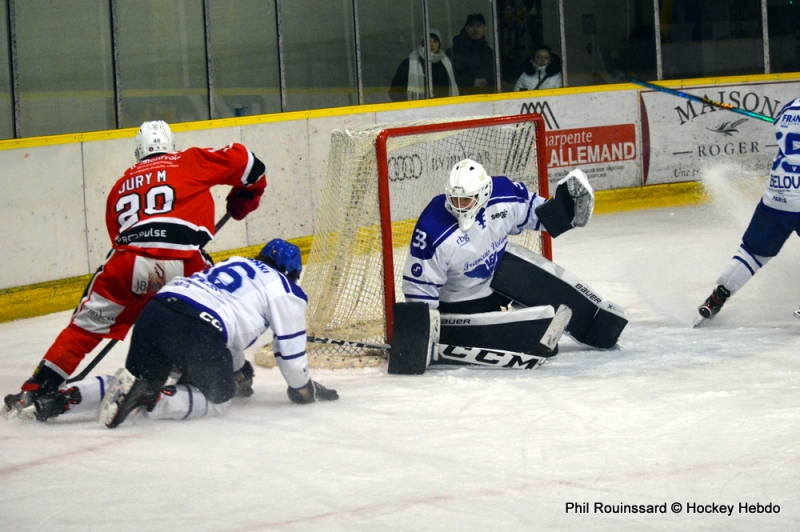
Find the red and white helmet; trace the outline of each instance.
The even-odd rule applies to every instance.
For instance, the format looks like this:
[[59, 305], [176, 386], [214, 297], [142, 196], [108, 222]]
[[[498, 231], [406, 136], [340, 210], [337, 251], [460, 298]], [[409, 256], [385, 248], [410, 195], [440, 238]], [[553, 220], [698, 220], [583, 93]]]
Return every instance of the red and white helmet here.
[[169, 153], [177, 151], [174, 142], [174, 136], [168, 124], [163, 121], [150, 121], [142, 124], [135, 138], [136, 148], [135, 153], [137, 161], [141, 161], [150, 156], [161, 153]]
[[460, 231], [466, 232], [470, 229], [478, 213], [487, 202], [492, 192], [492, 179], [480, 164], [470, 159], [464, 159], [455, 165], [451, 171], [445, 190], [446, 194], [446, 209], [457, 218]]

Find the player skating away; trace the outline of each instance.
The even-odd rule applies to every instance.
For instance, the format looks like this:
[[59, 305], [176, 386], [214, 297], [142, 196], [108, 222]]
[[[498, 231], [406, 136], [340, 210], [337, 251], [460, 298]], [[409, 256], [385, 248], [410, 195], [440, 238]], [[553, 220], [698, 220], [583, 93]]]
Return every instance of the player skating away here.
[[62, 331], [19, 393], [5, 396], [6, 411], [28, 407], [36, 397], [59, 387], [104, 337], [122, 341], [144, 306], [161, 287], [176, 276], [191, 274], [210, 266], [199, 249], [214, 237], [214, 203], [210, 189], [217, 185], [233, 186], [227, 197], [227, 210], [235, 220], [240, 220], [257, 208], [266, 185], [265, 164], [244, 146], [236, 142], [221, 150], [193, 148], [177, 152], [170, 127], [163, 120], [143, 123], [135, 138], [137, 162], [114, 184], [107, 198], [106, 225], [112, 244], [112, 251], [90, 281], [67, 327]]
[[[567, 272], [540, 257], [541, 262], [526, 255], [521, 262], [521, 272], [503, 275], [506, 280], [511, 276], [510, 290], [497, 290], [498, 275], [508, 258], [507, 247], [509, 237], [525, 230], [547, 231], [553, 238], [572, 228], [586, 226], [593, 212], [594, 193], [582, 170], [575, 169], [560, 181], [553, 199], [542, 198], [519, 183], [502, 176], [489, 176], [480, 163], [466, 159], [453, 166], [445, 188], [446, 193], [434, 198], [423, 211], [415, 227], [403, 274], [403, 287], [406, 303], [398, 304], [395, 313], [395, 337], [405, 344], [407, 328], [422, 320], [431, 324], [432, 335], [439, 334], [440, 339], [427, 344], [456, 342], [462, 346], [495, 348], [516, 351], [515, 342], [525, 331], [538, 330], [534, 342], [527, 341], [529, 351], [538, 342], [557, 308], [564, 304], [574, 312], [567, 330], [579, 341], [598, 347], [613, 346], [624, 324], [608, 327], [607, 334], [592, 331], [603, 300], [593, 293], [585, 294], [585, 286]], [[513, 301], [520, 307], [551, 307], [536, 314], [532, 311], [508, 314], [499, 312]], [[442, 314], [419, 316], [421, 303]], [[393, 340], [392, 355], [397, 361], [399, 351]], [[514, 323], [529, 314], [525, 324]], [[424, 327], [414, 333], [428, 334]], [[492, 345], [475, 345], [482, 340]], [[394, 367], [390, 357], [390, 373]]]
[[[25, 413], [42, 420], [67, 412], [83, 412], [100, 407], [100, 420], [110, 428], [118, 426], [134, 411], [141, 408], [145, 417], [152, 419], [189, 419], [224, 413], [234, 396], [252, 393], [248, 382], [236, 382], [237, 372], [246, 367], [252, 383], [252, 369], [244, 359], [244, 349], [251, 345], [269, 328], [273, 330], [276, 361], [289, 387], [287, 392], [291, 401], [302, 404], [339, 399], [336, 391], [324, 387], [311, 379], [307, 362], [305, 314], [307, 299], [305, 293], [295, 284], [302, 269], [299, 248], [285, 241], [276, 239], [267, 244], [255, 259], [232, 257], [205, 271], [173, 279], [145, 306], [134, 329], [125, 368], [119, 370], [113, 378], [106, 376], [81, 381], [66, 389], [37, 398]], [[175, 386], [166, 384], [170, 374], [177, 370], [181, 378]]]
[[[772, 164], [769, 182], [761, 199], [742, 238], [742, 242], [730, 262], [716, 281], [718, 286], [698, 309], [700, 316], [695, 323], [695, 327], [704, 320], [713, 318], [729, 298], [737, 292], [770, 260], [777, 255], [792, 232], [800, 234], [800, 97], [788, 103], [777, 115], [774, 126], [778, 149]], [[800, 310], [794, 314], [800, 318]]]

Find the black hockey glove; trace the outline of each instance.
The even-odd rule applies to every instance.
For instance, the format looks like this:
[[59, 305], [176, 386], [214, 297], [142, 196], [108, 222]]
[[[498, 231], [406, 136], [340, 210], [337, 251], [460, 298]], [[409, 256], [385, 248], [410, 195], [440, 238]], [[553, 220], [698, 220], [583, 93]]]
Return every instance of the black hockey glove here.
[[289, 387], [287, 390], [287, 395], [292, 402], [298, 404], [308, 404], [317, 401], [330, 401], [337, 400], [339, 396], [336, 390], [326, 388], [313, 380], [309, 380], [309, 384], [297, 389]]

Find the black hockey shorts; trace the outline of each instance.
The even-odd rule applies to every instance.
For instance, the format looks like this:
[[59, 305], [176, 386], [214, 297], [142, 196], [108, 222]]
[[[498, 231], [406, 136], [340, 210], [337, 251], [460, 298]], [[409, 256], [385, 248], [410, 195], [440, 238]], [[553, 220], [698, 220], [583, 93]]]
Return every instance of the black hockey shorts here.
[[777, 255], [793, 231], [800, 236], [800, 213], [790, 213], [770, 208], [759, 202], [754, 212], [749, 225], [742, 239], [745, 249], [752, 254], [765, 257], [773, 257]]
[[502, 307], [509, 305], [511, 299], [494, 291], [491, 295], [483, 298], [449, 303], [440, 301], [438, 309], [442, 314], [473, 314], [500, 311]]
[[134, 376], [161, 384], [165, 382], [174, 366], [178, 367], [182, 374], [180, 382], [196, 386], [211, 403], [222, 403], [234, 397], [235, 387], [232, 366], [232, 357], [221, 332], [196, 316], [200, 311], [188, 304], [178, 300], [153, 299], [145, 307], [137, 320], [132, 334], [130, 348], [125, 366]]

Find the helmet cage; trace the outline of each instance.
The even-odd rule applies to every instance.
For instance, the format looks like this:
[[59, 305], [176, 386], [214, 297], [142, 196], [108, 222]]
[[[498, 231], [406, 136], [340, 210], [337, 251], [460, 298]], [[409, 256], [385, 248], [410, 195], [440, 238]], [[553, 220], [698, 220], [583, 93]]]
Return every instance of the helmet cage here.
[[[451, 172], [445, 189], [446, 195], [446, 209], [456, 218], [461, 231], [466, 232], [470, 229], [477, 215], [487, 202], [492, 192], [492, 180], [483, 167], [478, 163], [469, 159], [465, 159], [455, 165]], [[464, 199], [473, 201], [464, 203]]]

